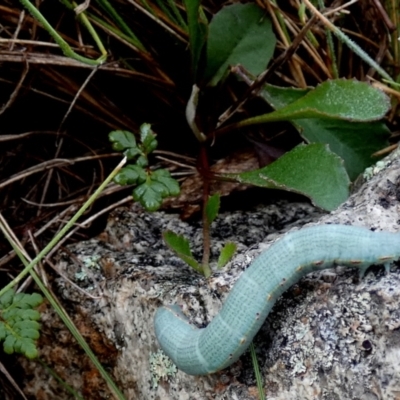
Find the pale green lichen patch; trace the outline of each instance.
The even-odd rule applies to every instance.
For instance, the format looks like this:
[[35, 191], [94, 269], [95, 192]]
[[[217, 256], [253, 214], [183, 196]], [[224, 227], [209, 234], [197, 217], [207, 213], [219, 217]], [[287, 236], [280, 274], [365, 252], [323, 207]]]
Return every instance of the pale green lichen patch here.
[[93, 256], [83, 259], [83, 261], [84, 265], [88, 268], [91, 268], [100, 269], [99, 261], [101, 258], [101, 256], [97, 255], [93, 255]]
[[376, 164], [370, 167], [366, 168], [363, 174], [363, 176], [365, 180], [369, 180], [378, 173], [386, 167], [390, 162], [391, 161], [378, 161]]
[[389, 156], [384, 159], [377, 162], [372, 166], [366, 169], [363, 174], [363, 178], [364, 178], [366, 182], [393, 163], [392, 162], [398, 158], [400, 154], [400, 146], [398, 146]]
[[150, 353], [150, 370], [152, 378], [152, 385], [153, 389], [157, 388], [160, 381], [162, 380], [167, 381], [169, 377], [173, 377], [177, 372], [177, 367], [172, 361], [162, 350], [159, 350], [155, 353]]
[[86, 279], [87, 275], [86, 268], [91, 268], [99, 270], [100, 268], [99, 261], [101, 258], [101, 256], [93, 256], [89, 257], [85, 257], [82, 261], [84, 265], [85, 268], [82, 268], [81, 271], [75, 273], [75, 278], [79, 281], [83, 281]]

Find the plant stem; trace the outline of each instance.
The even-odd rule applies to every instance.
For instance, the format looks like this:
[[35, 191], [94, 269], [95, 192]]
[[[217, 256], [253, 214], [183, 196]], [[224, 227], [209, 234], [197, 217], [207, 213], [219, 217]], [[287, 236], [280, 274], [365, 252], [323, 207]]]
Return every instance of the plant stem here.
[[210, 188], [209, 171], [209, 167], [207, 153], [205, 145], [201, 143], [200, 156], [201, 169], [203, 180], [203, 192], [202, 211], [203, 233], [203, 254], [202, 261], [203, 273], [205, 277], [209, 277], [211, 274], [211, 270], [209, 265], [210, 251], [210, 225], [207, 217], [206, 210], [206, 204], [208, 200]]
[[[101, 64], [105, 61], [107, 54], [102, 52], [106, 49], [101, 45], [102, 56], [95, 60], [87, 58], [78, 54], [73, 51], [69, 45], [58, 33], [49, 23], [46, 19], [34, 5], [28, 0], [19, 0], [23, 5], [32, 15], [43, 27], [52, 36], [55, 41], [60, 47], [64, 54], [66, 56], [86, 64], [96, 66]], [[95, 33], [94, 39], [98, 45], [99, 41], [101, 43], [99, 39]], [[93, 34], [94, 30], [92, 29], [89, 33]]]

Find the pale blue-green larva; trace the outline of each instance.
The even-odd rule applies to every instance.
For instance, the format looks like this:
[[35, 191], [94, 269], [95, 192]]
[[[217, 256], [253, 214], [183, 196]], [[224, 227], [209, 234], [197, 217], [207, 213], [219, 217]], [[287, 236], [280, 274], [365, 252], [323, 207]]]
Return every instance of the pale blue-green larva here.
[[190, 324], [177, 305], [158, 308], [155, 318], [155, 333], [162, 348], [180, 370], [192, 375], [210, 374], [227, 367], [237, 360], [247, 348], [260, 328], [278, 297], [288, 288], [308, 273], [340, 265], [358, 268], [362, 276], [371, 264], [384, 264], [388, 270], [390, 262], [400, 258], [400, 233], [373, 232], [365, 228], [341, 225], [323, 225], [306, 228], [287, 234], [256, 258], [235, 284], [220, 312], [205, 329], [200, 329]]

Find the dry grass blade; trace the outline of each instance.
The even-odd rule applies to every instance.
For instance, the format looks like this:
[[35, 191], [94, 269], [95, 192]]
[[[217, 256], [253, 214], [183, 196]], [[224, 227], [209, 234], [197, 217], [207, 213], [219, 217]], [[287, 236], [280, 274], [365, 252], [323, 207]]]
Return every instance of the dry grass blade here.
[[17, 392], [22, 398], [24, 400], [28, 400], [26, 396], [24, 394], [21, 389], [11, 375], [7, 370], [3, 364], [3, 363], [0, 362], [0, 372], [5, 376], [8, 381]]
[[17, 97], [18, 93], [20, 90], [26, 77], [29, 70], [29, 64], [25, 64], [25, 68], [22, 73], [20, 79], [16, 85], [14, 90], [10, 96], [8, 101], [0, 108], [0, 115], [6, 111], [8, 107], [10, 107]]

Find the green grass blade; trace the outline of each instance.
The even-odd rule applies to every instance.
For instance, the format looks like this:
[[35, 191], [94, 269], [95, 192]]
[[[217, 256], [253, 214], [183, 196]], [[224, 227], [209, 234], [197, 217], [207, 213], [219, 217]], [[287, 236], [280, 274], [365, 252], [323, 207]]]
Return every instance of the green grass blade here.
[[258, 362], [253, 342], [250, 345], [250, 351], [252, 360], [253, 368], [255, 373], [258, 391], [260, 400], [265, 400], [265, 396], [264, 391], [262, 379]]
[[[108, 0], [96, 0], [110, 16], [114, 21], [118, 25], [122, 31], [126, 35], [131, 39], [133, 44], [141, 50], [146, 51], [144, 46], [138, 38], [124, 20], [117, 12]], [[103, 20], [102, 22], [106, 24]], [[109, 28], [111, 27], [107, 24]], [[117, 32], [117, 30], [113, 29]]]
[[[38, 20], [43, 27], [50, 34], [66, 56], [86, 64], [96, 66], [101, 64], [105, 61], [106, 57], [106, 53], [102, 52], [102, 56], [96, 60], [90, 59], [80, 55], [74, 52], [69, 45], [58, 33], [48, 22], [44, 16], [40, 12], [29, 0], [20, 0], [24, 7], [27, 8], [34, 18]], [[65, 2], [65, 0], [62, 1]]]

